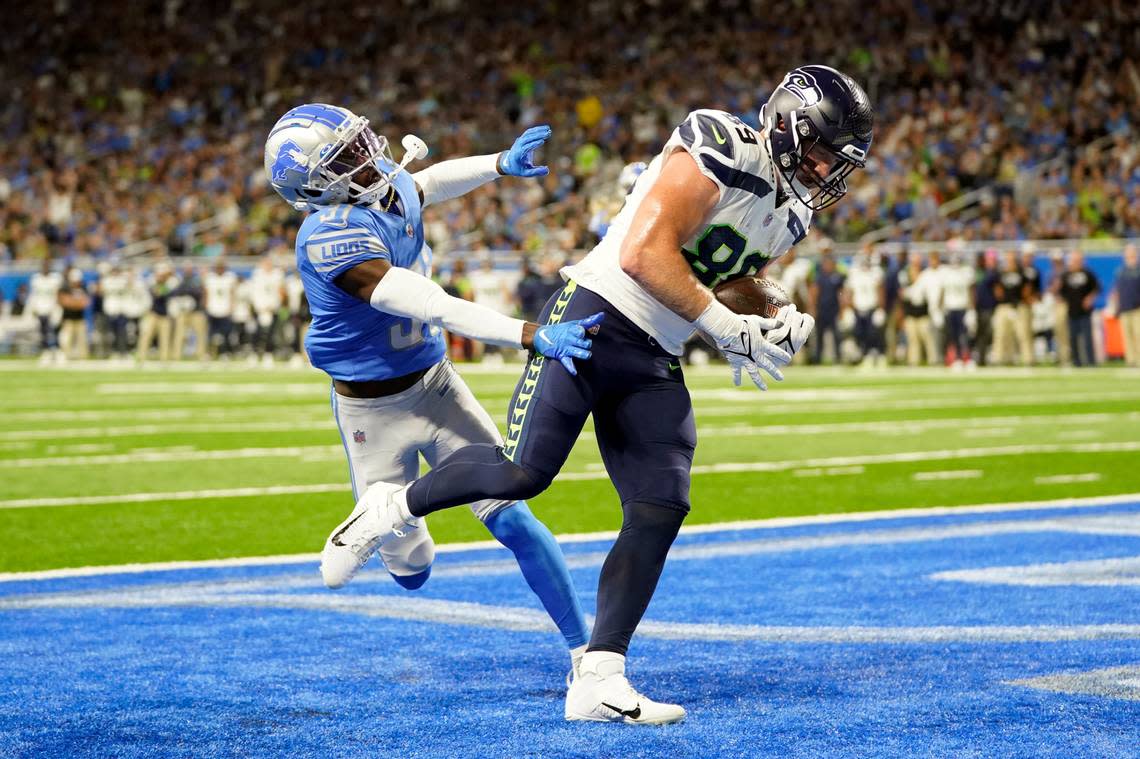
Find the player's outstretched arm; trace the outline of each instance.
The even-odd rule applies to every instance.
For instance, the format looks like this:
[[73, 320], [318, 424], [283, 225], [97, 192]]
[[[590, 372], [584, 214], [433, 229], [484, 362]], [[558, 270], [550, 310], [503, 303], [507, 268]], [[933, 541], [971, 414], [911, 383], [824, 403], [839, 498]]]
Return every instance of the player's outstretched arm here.
[[778, 366], [790, 363], [790, 354], [765, 339], [764, 332], [778, 327], [777, 320], [735, 314], [714, 298], [712, 292], [697, 280], [681, 252], [683, 244], [695, 234], [720, 200], [720, 193], [715, 183], [703, 175], [691, 155], [684, 151], [676, 151], [669, 156], [656, 180], [639, 206], [620, 250], [620, 268], [653, 297], [710, 337], [733, 367], [734, 381], [738, 384], [743, 369], [760, 389], [767, 389], [759, 370], [763, 369], [776, 379], [783, 379]]
[[551, 136], [551, 129], [546, 124], [529, 128], [517, 138], [510, 148], [497, 154], [475, 156], [444, 161], [413, 174], [421, 195], [422, 204], [426, 206], [461, 196], [501, 176], [533, 177], [546, 175], [549, 169], [543, 165], [536, 166], [533, 162], [534, 153]]
[[589, 360], [592, 343], [586, 331], [600, 324], [604, 314], [596, 314], [581, 320], [574, 320], [552, 325], [540, 325], [506, 316], [483, 305], [448, 295], [441, 287], [430, 279], [408, 269], [393, 266], [385, 259], [378, 258], [365, 261], [345, 271], [334, 281], [342, 290], [368, 303], [380, 311], [417, 320], [475, 340], [505, 347], [532, 349], [544, 356], [560, 361], [570, 374], [576, 374], [572, 359]]

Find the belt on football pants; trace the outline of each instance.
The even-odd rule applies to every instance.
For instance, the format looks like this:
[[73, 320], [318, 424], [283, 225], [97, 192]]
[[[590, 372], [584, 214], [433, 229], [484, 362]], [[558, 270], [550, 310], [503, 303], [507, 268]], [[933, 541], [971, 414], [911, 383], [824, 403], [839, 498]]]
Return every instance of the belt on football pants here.
[[378, 398], [397, 394], [410, 388], [420, 380], [433, 367], [429, 367], [403, 376], [383, 380], [361, 381], [349, 381], [334, 379], [333, 383], [336, 392], [343, 396], [351, 398]]

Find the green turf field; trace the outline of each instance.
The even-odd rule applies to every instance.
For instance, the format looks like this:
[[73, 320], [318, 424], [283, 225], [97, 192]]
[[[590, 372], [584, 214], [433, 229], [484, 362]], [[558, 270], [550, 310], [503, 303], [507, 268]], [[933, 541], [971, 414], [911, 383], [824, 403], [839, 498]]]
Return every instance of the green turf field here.
[[[52, 369], [11, 361], [0, 364], [0, 571], [314, 552], [352, 506], [344, 454], [329, 408], [327, 380], [318, 372], [182, 365], [167, 369], [115, 369], [98, 366]], [[1140, 492], [1140, 374], [1125, 369], [950, 372], [898, 370], [872, 373], [796, 367], [769, 393], [734, 388], [724, 366], [688, 371], [699, 429], [690, 524], [828, 512], [1015, 501]], [[588, 428], [554, 486], [531, 505], [556, 533], [615, 529], [621, 514]], [[491, 371], [461, 369], [478, 397], [500, 423], [520, 366]], [[484, 539], [488, 536], [465, 509], [429, 518], [437, 542]]]

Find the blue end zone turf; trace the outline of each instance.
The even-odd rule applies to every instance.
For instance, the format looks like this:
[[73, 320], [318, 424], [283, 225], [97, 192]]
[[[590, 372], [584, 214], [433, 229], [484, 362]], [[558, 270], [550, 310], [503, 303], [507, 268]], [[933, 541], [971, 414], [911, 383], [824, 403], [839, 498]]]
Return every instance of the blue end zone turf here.
[[[1089, 507], [843, 520], [684, 534], [677, 540], [652, 606], [631, 650], [630, 675], [648, 695], [680, 702], [690, 710], [686, 723], [662, 728], [569, 724], [561, 719], [567, 653], [504, 549], [443, 552], [423, 590], [401, 590], [375, 563], [343, 592], [326, 591], [311, 564], [209, 568], [0, 583], [0, 756], [286, 755], [291, 756], [1035, 756], [1140, 756], [1140, 502]], [[586, 608], [593, 608], [597, 575], [609, 541], [570, 543], [565, 549]]]

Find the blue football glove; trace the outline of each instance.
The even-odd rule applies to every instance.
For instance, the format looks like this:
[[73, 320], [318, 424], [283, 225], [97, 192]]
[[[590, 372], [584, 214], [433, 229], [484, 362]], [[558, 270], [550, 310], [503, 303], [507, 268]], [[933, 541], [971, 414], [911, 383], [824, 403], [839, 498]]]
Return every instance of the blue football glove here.
[[529, 128], [516, 139], [511, 148], [500, 153], [498, 160], [498, 168], [501, 174], [509, 176], [528, 177], [543, 176], [548, 174], [548, 167], [544, 165], [537, 166], [533, 165], [533, 154], [535, 150], [542, 146], [551, 134], [551, 128], [547, 125], [540, 125]]
[[535, 351], [547, 358], [559, 360], [569, 374], [576, 376], [577, 372], [573, 362], [574, 358], [585, 360], [591, 357], [592, 340], [586, 335], [589, 329], [595, 334], [604, 317], [604, 312], [599, 312], [583, 319], [541, 326], [536, 330], [533, 341]]

